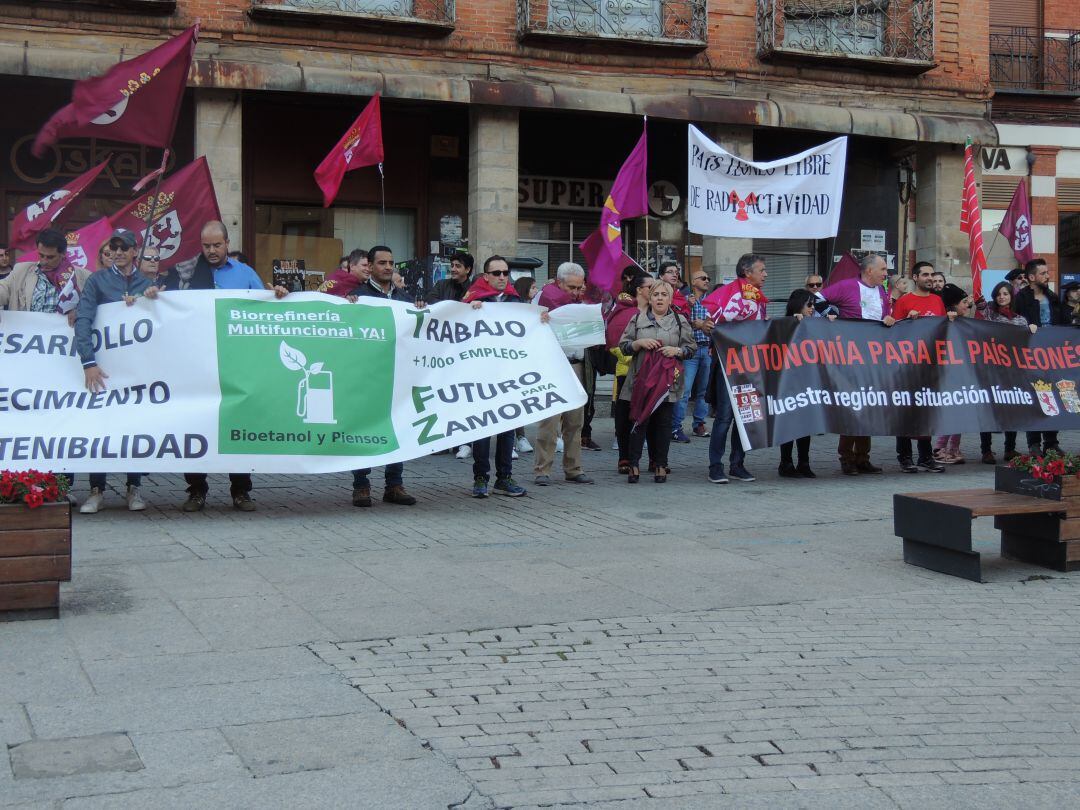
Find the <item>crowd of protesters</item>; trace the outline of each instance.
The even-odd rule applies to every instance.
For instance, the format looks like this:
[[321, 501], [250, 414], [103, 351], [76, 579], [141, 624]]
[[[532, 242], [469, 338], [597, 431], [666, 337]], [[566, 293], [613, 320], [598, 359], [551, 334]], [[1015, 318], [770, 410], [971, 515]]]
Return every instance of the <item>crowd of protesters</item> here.
[[[588, 395], [588, 405], [544, 419], [535, 426], [534, 447], [522, 427], [457, 448], [457, 458], [472, 461], [473, 497], [526, 495], [526, 489], [513, 478], [513, 461], [534, 451], [534, 484], [549, 487], [558, 454], [566, 483], [593, 484], [583, 466], [582, 449], [601, 450], [590, 436], [598, 373], [614, 373], [612, 400], [618, 472], [632, 485], [640, 481], [643, 453], [655, 483], [668, 481], [670, 444], [708, 438], [708, 480], [714, 483], [752, 482], [723, 373], [719, 373], [711, 334], [726, 323], [767, 319], [766, 258], [748, 253], [736, 262], [734, 280], [713, 287], [707, 273], [697, 269], [685, 279], [677, 262], [662, 262], [656, 277], [635, 265], [624, 270], [617, 295], [590, 286], [585, 269], [573, 262], [561, 263], [552, 280], [540, 288], [531, 275], [512, 279], [509, 262], [502, 256], [487, 256], [477, 273], [474, 257], [462, 251], [451, 257], [449, 272], [418, 301], [406, 289], [387, 245], [351, 251], [317, 289], [352, 302], [371, 297], [423, 305], [455, 300], [480, 308], [509, 302], [539, 305], [544, 323], [550, 310], [579, 303], [601, 304], [606, 324], [605, 345], [586, 351], [566, 351], [566, 359]], [[137, 234], [118, 228], [100, 248], [94, 273], [70, 264], [65, 236], [52, 228], [37, 235], [35, 261], [15, 262], [8, 251], [0, 249], [0, 309], [60, 314], [69, 320], [89, 391], [104, 390], [108, 375], [97, 363], [90, 336], [99, 305], [191, 289], [271, 290], [281, 299], [289, 290], [264, 284], [243, 254], [230, 250], [228, 231], [222, 222], [209, 222], [201, 229], [202, 254], [164, 271], [157, 245], [140, 246]], [[872, 320], [890, 327], [902, 319], [973, 317], [1033, 331], [1048, 325], [1080, 325], [1080, 285], [1068, 285], [1059, 297], [1050, 289], [1047, 263], [1036, 258], [995, 286], [987, 300], [973, 298], [925, 261], [916, 263], [909, 276], [889, 281], [885, 258], [872, 252], [859, 260], [858, 275], [829, 284], [815, 273], [789, 295], [783, 317]], [[902, 473], [943, 472], [948, 464], [963, 464], [959, 434], [895, 438], [896, 456]], [[882, 474], [872, 461], [870, 436], [840, 436], [837, 451], [842, 475]], [[780, 445], [779, 477], [815, 479], [810, 463], [810, 435]], [[418, 500], [404, 489], [404, 463], [385, 465], [382, 501], [408, 507]], [[255, 511], [250, 473], [229, 475], [232, 504], [240, 511]], [[187, 473], [186, 513], [202, 511], [209, 491], [206, 473]], [[92, 474], [81, 512], [92, 515], [102, 507], [107, 489], [105, 474]], [[370, 468], [353, 471], [353, 506], [372, 507]], [[1026, 433], [1027, 452], [1038, 456], [1059, 448], [1056, 431]], [[126, 477], [128, 510], [145, 510], [138, 472]], [[991, 433], [980, 433], [981, 461], [996, 464]], [[1018, 456], [1016, 432], [1004, 432], [1004, 459]], [[493, 437], [495, 480], [491, 483]]]

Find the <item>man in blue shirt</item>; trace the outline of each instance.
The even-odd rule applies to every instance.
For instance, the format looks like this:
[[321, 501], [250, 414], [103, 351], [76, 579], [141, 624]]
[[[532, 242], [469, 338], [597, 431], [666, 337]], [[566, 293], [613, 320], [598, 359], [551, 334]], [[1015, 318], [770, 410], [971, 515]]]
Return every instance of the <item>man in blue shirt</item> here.
[[[197, 289], [264, 290], [266, 286], [250, 266], [229, 257], [229, 238], [226, 226], [221, 221], [210, 221], [201, 230], [202, 253], [195, 262], [182, 263], [170, 270], [161, 286], [165, 291]], [[207, 473], [185, 473], [189, 496], [182, 506], [184, 512], [198, 512], [204, 508], [208, 489]], [[255, 511], [256, 506], [250, 495], [252, 481], [250, 473], [229, 474], [232, 500], [235, 508], [241, 511]], [[278, 286], [273, 290], [279, 299], [289, 292]]]

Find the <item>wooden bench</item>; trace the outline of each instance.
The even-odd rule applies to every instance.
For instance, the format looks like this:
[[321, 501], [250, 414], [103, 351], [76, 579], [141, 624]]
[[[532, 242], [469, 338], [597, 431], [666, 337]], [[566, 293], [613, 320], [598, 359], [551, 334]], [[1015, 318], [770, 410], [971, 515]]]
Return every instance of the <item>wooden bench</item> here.
[[982, 582], [980, 554], [972, 550], [971, 523], [975, 517], [995, 516], [995, 527], [1002, 530], [1002, 555], [1070, 571], [1069, 559], [1055, 559], [1068, 553], [1072, 544], [1062, 542], [1059, 526], [1069, 506], [1063, 502], [987, 489], [894, 494], [894, 531], [903, 541], [904, 559], [907, 563], [978, 582]]

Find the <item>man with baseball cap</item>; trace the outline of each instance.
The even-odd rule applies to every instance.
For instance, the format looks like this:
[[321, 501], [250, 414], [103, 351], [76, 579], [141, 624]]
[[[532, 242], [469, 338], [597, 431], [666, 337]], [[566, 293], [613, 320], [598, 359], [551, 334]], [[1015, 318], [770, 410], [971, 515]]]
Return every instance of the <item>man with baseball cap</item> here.
[[[91, 336], [99, 305], [123, 301], [130, 306], [152, 286], [151, 280], [136, 270], [135, 261], [139, 241], [132, 231], [120, 228], [112, 233], [108, 245], [113, 254], [113, 261], [111, 266], [89, 276], [84, 285], [78, 307], [74, 326], [76, 347], [83, 367], [86, 387], [92, 392], [105, 391], [108, 376], [97, 364]], [[103, 503], [106, 484], [106, 474], [90, 474], [91, 493], [80, 508], [82, 514], [91, 514], [98, 512]], [[147, 506], [140, 493], [141, 474], [127, 473], [127, 502], [129, 511], [143, 511]]]

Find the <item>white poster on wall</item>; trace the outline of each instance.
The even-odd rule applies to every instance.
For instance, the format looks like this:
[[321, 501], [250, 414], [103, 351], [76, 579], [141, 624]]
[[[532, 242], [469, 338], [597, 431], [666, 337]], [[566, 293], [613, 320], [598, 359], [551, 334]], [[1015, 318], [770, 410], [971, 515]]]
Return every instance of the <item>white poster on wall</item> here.
[[755, 163], [728, 152], [691, 125], [688, 129], [688, 187], [687, 204], [689, 229], [696, 234], [721, 237], [811, 239], [834, 237], [838, 229], [846, 162], [847, 137], [842, 137], [792, 156], [774, 161]]

